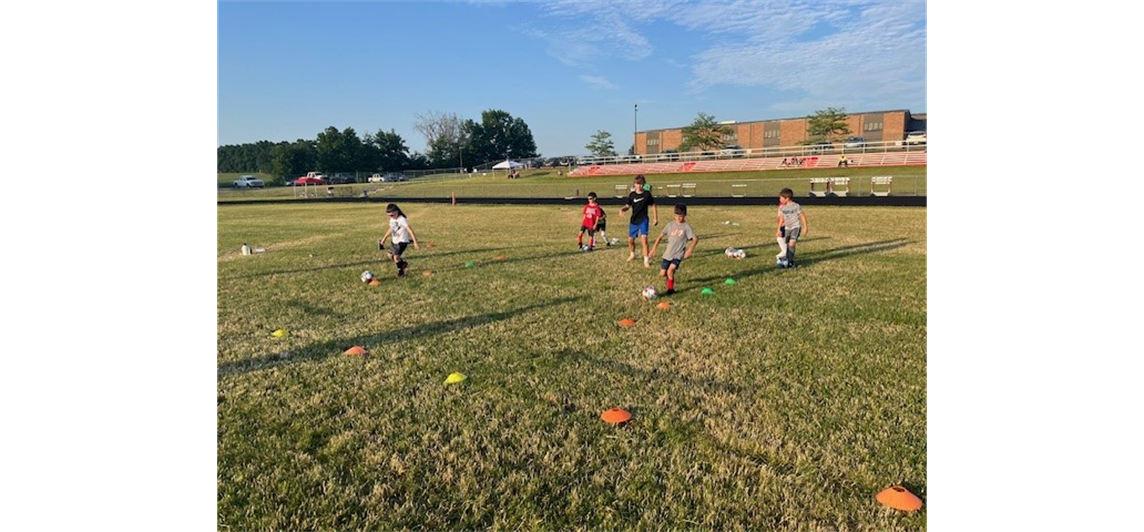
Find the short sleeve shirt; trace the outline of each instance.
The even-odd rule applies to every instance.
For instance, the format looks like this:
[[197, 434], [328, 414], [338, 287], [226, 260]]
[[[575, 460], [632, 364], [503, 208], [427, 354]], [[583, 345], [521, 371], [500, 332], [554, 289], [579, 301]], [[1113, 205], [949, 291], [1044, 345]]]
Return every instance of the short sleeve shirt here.
[[663, 229], [662, 234], [668, 236], [667, 245], [663, 254], [663, 258], [668, 260], [683, 259], [685, 253], [685, 249], [688, 241], [695, 238], [695, 234], [693, 229], [687, 222], [679, 223], [672, 219]]
[[779, 207], [779, 212], [784, 218], [784, 224], [786, 229], [789, 230], [801, 227], [799, 216], [802, 212], [800, 204], [790, 200], [787, 204]]
[[389, 221], [389, 227], [392, 235], [391, 239], [394, 244], [403, 242], [407, 243], [411, 242], [411, 238], [409, 230], [409, 224], [407, 218], [404, 216], [399, 216], [396, 218], [391, 218]]
[[583, 227], [592, 228], [596, 227], [598, 220], [603, 215], [603, 210], [597, 205], [587, 204], [583, 209], [583, 216], [582, 225]]
[[642, 189], [640, 192], [630, 192], [627, 201], [627, 205], [631, 207], [632, 211], [630, 223], [635, 224], [641, 223], [648, 218], [648, 207], [654, 204], [654, 200], [650, 192]]

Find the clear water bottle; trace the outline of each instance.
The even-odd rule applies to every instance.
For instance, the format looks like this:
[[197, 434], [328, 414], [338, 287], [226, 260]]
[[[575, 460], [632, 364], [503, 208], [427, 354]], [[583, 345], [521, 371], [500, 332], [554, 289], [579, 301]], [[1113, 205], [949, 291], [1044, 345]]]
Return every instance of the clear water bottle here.
[[241, 250], [242, 255], [251, 255], [252, 251], [250, 246], [246, 243], [243, 243]]

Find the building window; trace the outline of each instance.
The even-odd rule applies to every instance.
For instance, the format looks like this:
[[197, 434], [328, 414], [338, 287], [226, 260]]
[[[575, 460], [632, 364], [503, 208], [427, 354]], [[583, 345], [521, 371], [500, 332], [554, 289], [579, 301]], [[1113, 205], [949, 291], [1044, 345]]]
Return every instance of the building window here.
[[882, 122], [867, 122], [864, 126], [864, 131], [879, 131], [883, 129], [883, 126]]
[[646, 145], [649, 146], [657, 146], [661, 143], [659, 139], [647, 139], [646, 141]]
[[773, 138], [780, 138], [780, 130], [773, 129], [771, 130], [766, 130], [764, 133], [764, 138], [768, 139]]

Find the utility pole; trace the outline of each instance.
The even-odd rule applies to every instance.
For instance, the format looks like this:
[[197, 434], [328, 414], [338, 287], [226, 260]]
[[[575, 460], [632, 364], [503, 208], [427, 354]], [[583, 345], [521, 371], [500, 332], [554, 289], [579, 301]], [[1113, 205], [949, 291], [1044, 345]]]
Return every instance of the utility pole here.
[[638, 154], [638, 149], [636, 148], [638, 133], [638, 103], [634, 104], [633, 117], [633, 153]]

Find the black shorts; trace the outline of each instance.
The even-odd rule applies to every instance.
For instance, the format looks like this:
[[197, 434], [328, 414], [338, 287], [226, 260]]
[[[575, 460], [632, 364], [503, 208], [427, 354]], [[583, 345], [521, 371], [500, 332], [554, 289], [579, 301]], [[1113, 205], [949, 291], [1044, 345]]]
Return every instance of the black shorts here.
[[389, 250], [391, 254], [397, 257], [401, 257], [401, 256], [408, 245], [408, 242], [401, 242], [399, 243], [392, 243]]
[[598, 231], [602, 231], [606, 230], [606, 222], [604, 219], [600, 219], [602, 220], [599, 220], [596, 226], [596, 230]]

